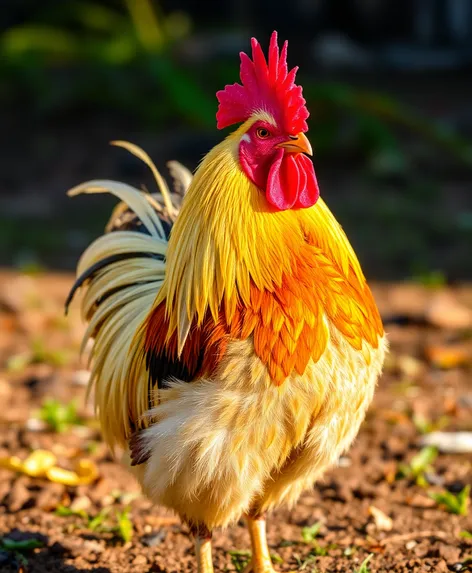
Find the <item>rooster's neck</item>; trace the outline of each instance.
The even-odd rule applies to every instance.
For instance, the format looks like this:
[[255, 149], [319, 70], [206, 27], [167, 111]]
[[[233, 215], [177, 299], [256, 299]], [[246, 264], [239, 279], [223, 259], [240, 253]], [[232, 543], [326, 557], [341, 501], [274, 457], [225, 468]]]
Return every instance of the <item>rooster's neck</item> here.
[[307, 261], [307, 249], [320, 248], [347, 270], [350, 267], [363, 278], [353, 251], [339, 226], [325, 205], [320, 201], [314, 207], [307, 209], [276, 211], [271, 208], [263, 194], [243, 173], [238, 160], [238, 138], [230, 136], [206, 155], [195, 175], [171, 234], [167, 258], [166, 278], [156, 304], [165, 301], [170, 322], [170, 332], [177, 330], [180, 348], [184, 342], [193, 321], [202, 322], [209, 310], [216, 322], [221, 308], [230, 322], [238, 304], [250, 304], [251, 289], [272, 292], [281, 287], [285, 276], [292, 275], [300, 260]]

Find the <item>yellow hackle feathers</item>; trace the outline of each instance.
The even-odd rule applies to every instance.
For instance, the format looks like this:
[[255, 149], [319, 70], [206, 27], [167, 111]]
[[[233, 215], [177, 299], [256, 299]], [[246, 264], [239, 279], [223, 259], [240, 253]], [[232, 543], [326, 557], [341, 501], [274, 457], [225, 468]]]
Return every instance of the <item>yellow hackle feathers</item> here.
[[[345, 234], [321, 198], [314, 207], [307, 209], [276, 211], [269, 206], [264, 195], [247, 177], [242, 170], [238, 158], [238, 148], [240, 140], [255, 119], [253, 118], [209, 152], [199, 167], [189, 188], [171, 235], [167, 257], [167, 272], [164, 284], [156, 300], [155, 306], [165, 302], [169, 321], [168, 339], [177, 331], [179, 352], [183, 349], [192, 321], [201, 326], [208, 310], [216, 323], [220, 310], [224, 310], [228, 325], [233, 321], [238, 303], [249, 308], [253, 303], [254, 287], [261, 292], [274, 292], [282, 287], [284, 277], [299, 276], [300, 259], [306, 257], [306, 244], [312, 245], [312, 256], [323, 278], [323, 297], [326, 293], [325, 287], [331, 288], [329, 273], [333, 276], [332, 282], [335, 291], [337, 279], [360, 285], [358, 294], [362, 299], [365, 280], [357, 258]], [[323, 298], [321, 311], [331, 303]], [[313, 296], [317, 296], [317, 284], [312, 284]], [[281, 316], [274, 326], [280, 328], [283, 320]], [[313, 270], [313, 276], [305, 278], [315, 280], [317, 271]], [[294, 296], [294, 305], [303, 303]], [[341, 291], [337, 303], [343, 304]], [[382, 333], [379, 327], [373, 340]]]

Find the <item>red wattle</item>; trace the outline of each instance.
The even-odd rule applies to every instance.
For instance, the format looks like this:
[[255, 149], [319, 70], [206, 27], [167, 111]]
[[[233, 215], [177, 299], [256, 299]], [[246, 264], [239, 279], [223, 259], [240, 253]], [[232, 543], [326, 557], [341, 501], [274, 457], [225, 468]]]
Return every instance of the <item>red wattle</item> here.
[[297, 155], [297, 159], [300, 171], [307, 178], [299, 187], [300, 191], [298, 195], [298, 201], [297, 206], [305, 208], [312, 206], [316, 203], [320, 195], [317, 181], [312, 161], [304, 154]]
[[284, 210], [293, 206], [296, 200], [296, 195], [291, 197], [287, 193], [288, 189], [284, 189], [284, 183], [281, 171], [282, 163], [285, 156], [283, 149], [279, 149], [276, 153], [269, 172], [266, 187], [266, 196], [268, 201], [279, 210]]
[[279, 210], [285, 210], [294, 207], [306, 208], [315, 204], [319, 196], [319, 191], [312, 162], [304, 155], [287, 153], [282, 149], [278, 150], [269, 172], [266, 188], [266, 197], [270, 204]]

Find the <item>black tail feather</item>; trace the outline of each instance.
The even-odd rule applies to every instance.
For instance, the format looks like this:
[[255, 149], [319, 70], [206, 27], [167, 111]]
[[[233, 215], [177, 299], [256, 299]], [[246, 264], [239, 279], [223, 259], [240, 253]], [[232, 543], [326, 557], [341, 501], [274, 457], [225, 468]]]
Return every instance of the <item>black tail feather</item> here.
[[122, 253], [109, 256], [99, 261], [90, 267], [79, 276], [76, 280], [70, 291], [65, 303], [65, 314], [67, 315], [69, 307], [77, 291], [88, 279], [92, 278], [94, 274], [108, 265], [118, 261], [141, 257], [146, 258], [156, 258], [155, 254], [143, 252], [129, 252], [127, 253]]

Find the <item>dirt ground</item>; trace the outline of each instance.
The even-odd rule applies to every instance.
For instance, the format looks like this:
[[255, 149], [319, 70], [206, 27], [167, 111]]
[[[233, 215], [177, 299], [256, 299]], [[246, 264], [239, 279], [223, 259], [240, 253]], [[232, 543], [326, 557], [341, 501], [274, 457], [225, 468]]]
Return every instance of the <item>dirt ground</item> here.
[[[293, 510], [280, 510], [270, 517], [268, 526], [271, 551], [279, 571], [335, 572], [436, 572], [472, 570], [472, 514], [468, 514], [468, 494], [466, 489], [457, 515], [450, 511], [472, 479], [472, 453], [445, 453], [422, 449], [421, 441], [435, 430], [453, 432], [472, 429], [472, 288], [434, 289], [412, 284], [388, 284], [374, 287], [391, 342], [391, 352], [374, 401], [355, 445], [312, 491], [305, 493]], [[127, 472], [114, 462], [102, 442], [89, 404], [84, 401], [87, 373], [77, 354], [83, 329], [76, 306], [65, 319], [61, 308], [73, 276], [46, 274], [32, 276], [4, 272], [0, 274], [0, 458], [0, 542], [0, 568], [1, 572], [125, 573], [194, 571], [194, 550], [189, 533], [172, 514], [150, 505]], [[72, 470], [79, 458], [97, 474], [89, 484], [65, 485], [50, 477], [36, 477], [4, 467], [21, 461], [38, 448], [55, 455], [59, 467]], [[214, 558], [216, 571], [241, 571], [245, 564], [250, 543], [242, 522], [214, 534]], [[69, 404], [75, 397], [78, 405], [61, 418], [58, 403]], [[448, 508], [431, 497], [435, 494], [449, 492]], [[46, 398], [58, 400], [55, 406], [45, 407]], [[410, 462], [421, 451], [424, 462]]]

